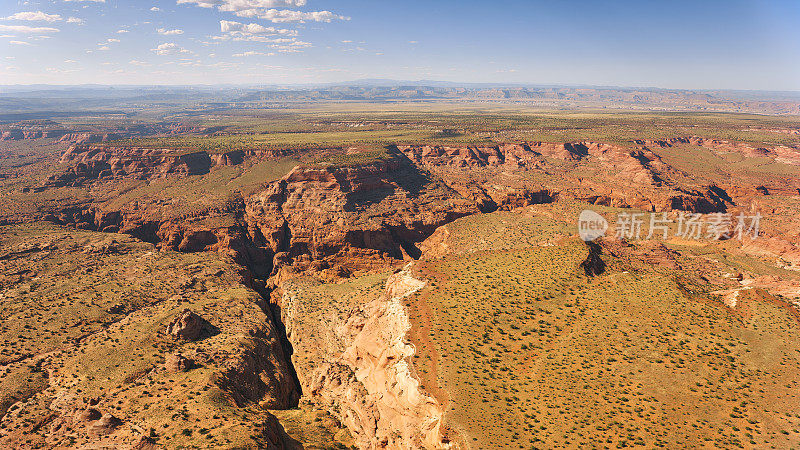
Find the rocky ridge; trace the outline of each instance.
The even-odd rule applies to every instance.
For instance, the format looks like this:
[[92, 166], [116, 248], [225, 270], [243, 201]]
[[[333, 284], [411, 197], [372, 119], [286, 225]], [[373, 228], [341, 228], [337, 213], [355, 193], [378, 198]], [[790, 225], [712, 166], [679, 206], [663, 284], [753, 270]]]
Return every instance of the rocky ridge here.
[[88, 131], [69, 129], [56, 122], [48, 120], [32, 120], [19, 122], [3, 126], [0, 130], [0, 141], [28, 140], [32, 139], [53, 138], [65, 143], [80, 144], [90, 144], [113, 141], [121, 139], [153, 135], [170, 135], [192, 133], [201, 133], [209, 131], [203, 128], [181, 123], [171, 123], [139, 124]]
[[61, 163], [70, 165], [63, 173], [50, 175], [46, 185], [50, 187], [69, 186], [78, 186], [92, 180], [125, 178], [134, 179], [146, 179], [174, 174], [185, 176], [207, 173], [214, 163], [208, 154], [202, 151], [182, 153], [172, 151], [135, 148], [119, 148], [76, 145], [69, 148], [62, 156]]
[[[280, 266], [291, 265], [299, 272], [308, 270], [336, 277], [358, 271], [390, 266], [404, 259], [419, 257], [418, 245], [438, 227], [465, 215], [553, 202], [562, 197], [602, 206], [639, 208], [648, 211], [727, 212], [752, 204], [753, 196], [766, 195], [754, 187], [749, 192], [735, 186], [725, 186], [694, 179], [665, 163], [650, 147], [686, 144], [719, 146], [727, 143], [696, 138], [678, 138], [665, 141], [635, 141], [633, 149], [595, 142], [506, 144], [491, 146], [402, 146], [388, 149], [388, 158], [341, 166], [300, 165], [278, 181], [269, 183], [253, 195], [201, 212], [192, 217], [160, 218], [149, 213], [151, 206], [137, 202], [124, 205], [121, 210], [105, 210], [96, 206], [67, 208], [47, 216], [48, 220], [87, 229], [128, 233], [165, 248], [188, 252], [210, 250], [231, 255], [238, 262], [255, 269], [259, 277], [274, 275]], [[167, 150], [73, 146], [61, 158], [71, 169], [50, 179], [53, 184], [79, 184], [105, 177], [184, 177], [210, 170], [216, 165], [239, 164], [247, 158], [275, 156], [235, 151], [212, 156], [200, 151], [178, 156]], [[232, 215], [236, 219], [225, 226], [209, 227], [202, 219]], [[616, 183], [600, 181], [612, 177]]]
[[[0, 355], [0, 368], [14, 380], [32, 364], [45, 381], [38, 389], [10, 399], [0, 398], [0, 448], [27, 448], [31, 442], [48, 447], [64, 447], [67, 443], [108, 448], [129, 448], [141, 438], [193, 439], [174, 428], [184, 403], [193, 405], [190, 414], [212, 425], [242, 427], [233, 416], [222, 420], [219, 408], [242, 407], [257, 404], [274, 410], [296, 407], [300, 392], [270, 308], [260, 295], [244, 286], [251, 278], [216, 256], [153, 252], [152, 246], [125, 236], [84, 232], [69, 232], [56, 226], [24, 225], [0, 229], [6, 240], [1, 263], [6, 273], [38, 274], [43, 280], [40, 291], [30, 292], [23, 290], [3, 302], [3, 319], [21, 322], [31, 319], [27, 316], [9, 316], [20, 304], [46, 318], [37, 330], [40, 336], [22, 339], [8, 351], [26, 352], [22, 359]], [[76, 291], [97, 303], [102, 312], [100, 321], [87, 317], [75, 323], [62, 313], [63, 307], [95, 307], [87, 302], [74, 303], [74, 295], [62, 296], [52, 286], [76, 285]], [[248, 423], [266, 448], [281, 448], [288, 444], [274, 418], [266, 414], [266, 424]], [[42, 341], [53, 323], [67, 321], [58, 331], [60, 342]], [[215, 394], [214, 401], [192, 395], [191, 390], [200, 388]], [[19, 286], [4, 277], [3, 288]], [[139, 404], [141, 398], [148, 398], [146, 408]], [[75, 246], [83, 245], [84, 252], [76, 252]], [[94, 378], [97, 371], [104, 377]], [[119, 285], [124, 291], [113, 291]]]
[[[595, 142], [583, 142], [559, 144], [537, 142], [522, 144], [508, 144], [493, 146], [457, 147], [405, 146], [399, 149], [416, 163], [439, 175], [464, 196], [475, 200], [484, 212], [511, 207], [518, 207], [552, 201], [558, 194], [600, 205], [637, 208], [652, 211], [682, 210], [705, 213], [725, 210], [727, 205], [717, 186], [687, 182], [684, 175], [662, 161], [660, 157], [645, 147], [633, 149]], [[554, 173], [558, 173], [565, 179], [549, 180]], [[541, 182], [533, 181], [539, 174], [546, 175]], [[615, 183], [599, 182], [611, 176]], [[582, 176], [570, 175], [580, 171]]]

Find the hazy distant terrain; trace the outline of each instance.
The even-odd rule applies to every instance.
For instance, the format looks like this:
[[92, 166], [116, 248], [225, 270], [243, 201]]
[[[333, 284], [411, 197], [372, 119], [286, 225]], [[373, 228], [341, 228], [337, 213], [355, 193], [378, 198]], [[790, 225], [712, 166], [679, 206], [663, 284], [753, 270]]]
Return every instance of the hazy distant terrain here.
[[518, 104], [535, 107], [565, 109], [619, 109], [758, 113], [765, 114], [800, 114], [800, 94], [793, 92], [682, 90], [647, 88], [544, 86], [468, 84], [434, 82], [400, 82], [388, 80], [367, 80], [350, 84], [315, 86], [222, 86], [218, 87], [86, 86], [0, 86], [0, 121], [43, 118], [46, 114], [71, 115], [90, 114], [92, 110], [103, 111], [117, 110], [128, 113], [147, 107], [148, 113], [201, 107], [205, 110], [267, 108], [323, 102], [361, 102], [396, 103], [464, 102], [470, 104]]

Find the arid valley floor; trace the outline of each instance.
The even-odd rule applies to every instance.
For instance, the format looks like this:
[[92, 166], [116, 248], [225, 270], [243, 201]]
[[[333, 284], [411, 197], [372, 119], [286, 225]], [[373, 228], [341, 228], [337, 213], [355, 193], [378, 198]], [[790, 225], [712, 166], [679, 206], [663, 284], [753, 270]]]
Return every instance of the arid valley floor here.
[[[800, 446], [800, 124], [797, 105], [728, 103], [700, 109], [695, 98], [664, 107], [607, 108], [603, 98], [584, 106], [485, 101], [297, 101], [269, 107], [259, 103], [189, 108], [165, 104], [97, 110], [83, 115], [4, 115], [0, 135], [0, 448], [362, 448], [796, 448]], [[708, 223], [722, 217], [760, 217], [759, 228], [739, 236], [681, 235], [673, 228], [687, 213]], [[589, 244], [579, 237], [578, 216], [591, 209], [612, 224], [605, 236]], [[614, 219], [633, 213], [645, 218], [641, 236], [619, 234]], [[646, 233], [652, 212], [671, 221], [664, 235]]]

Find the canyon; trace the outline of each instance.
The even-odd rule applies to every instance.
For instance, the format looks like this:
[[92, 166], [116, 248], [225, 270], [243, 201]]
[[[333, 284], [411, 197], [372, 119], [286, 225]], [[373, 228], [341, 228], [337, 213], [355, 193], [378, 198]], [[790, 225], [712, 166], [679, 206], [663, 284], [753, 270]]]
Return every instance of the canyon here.
[[[0, 444], [14, 447], [104, 446], [145, 449], [167, 445], [278, 448], [325, 448], [332, 444], [362, 448], [477, 448], [523, 435], [533, 445], [557, 445], [553, 423], [544, 435], [526, 425], [512, 433], [481, 423], [518, 413], [525, 420], [549, 420], [529, 405], [535, 388], [518, 382], [537, 367], [551, 392], [565, 392], [548, 363], [551, 358], [582, 358], [563, 345], [574, 339], [575, 348], [590, 348], [570, 320], [606, 330], [599, 311], [618, 318], [618, 298], [607, 297], [616, 288], [636, 311], [653, 308], [668, 316], [685, 307], [699, 321], [741, 316], [771, 330], [768, 338], [795, 340], [766, 325], [767, 314], [789, 327], [797, 314], [800, 255], [796, 212], [800, 206], [799, 147], [691, 136], [660, 139], [540, 141], [522, 140], [488, 143], [437, 142], [232, 148], [178, 147], [134, 139], [139, 132], [204, 140], [225, 135], [201, 125], [159, 124], [120, 134], [35, 131], [3, 137], [9, 141], [46, 142], [56, 150], [36, 162], [13, 168], [2, 181], [9, 200], [0, 208], [3, 320], [20, 323], [2, 328], [2, 340], [22, 339], [1, 355]], [[762, 214], [758, 239], [627, 241], [612, 234], [589, 246], [577, 239], [576, 217], [588, 207], [610, 219], [620, 212], [715, 215]], [[53, 324], [52, 337], [42, 338], [31, 331], [37, 323]], [[787, 381], [791, 373], [771, 364], [765, 372]], [[498, 396], [518, 397], [520, 413]], [[667, 441], [698, 443], [680, 432]], [[772, 419], [758, 415], [772, 433], [779, 429]], [[616, 287], [620, 278], [645, 294]], [[649, 307], [645, 299], [675, 298]], [[58, 317], [65, 307], [74, 313], [74, 320]], [[646, 347], [636, 347], [641, 358], [651, 358]], [[771, 381], [753, 373], [762, 387]], [[666, 422], [679, 419], [664, 412]]]
[[[556, 144], [538, 143], [475, 147], [408, 146], [390, 147], [379, 158], [348, 167], [299, 165], [276, 181], [271, 181], [246, 198], [230, 199], [178, 218], [165, 217], [156, 206], [137, 199], [114, 210], [100, 205], [68, 207], [39, 216], [53, 222], [89, 230], [122, 232], [176, 251], [212, 250], [231, 254], [238, 263], [256, 268], [261, 276], [275, 275], [281, 265], [291, 265], [298, 271], [310, 270], [335, 275], [390, 266], [407, 257], [419, 257], [418, 247], [436, 228], [460, 217], [570, 199], [600, 206], [635, 209], [653, 212], [732, 213], [749, 210], [771, 194], [796, 195], [797, 178], [774, 179], [768, 188], [760, 181], [727, 183], [710, 177], [691, 175], [666, 163], [648, 147], [663, 148], [683, 144], [759, 158], [789, 150], [756, 150], [752, 147], [698, 138], [679, 138], [668, 141], [635, 141], [630, 148], [590, 142]], [[250, 159], [275, 158], [275, 152], [246, 155], [235, 151], [213, 156], [201, 151], [191, 153], [135, 148], [72, 146], [60, 157], [64, 172], [50, 177], [38, 190], [63, 186], [79, 186], [87, 182], [193, 176], [207, 173], [214, 167], [239, 165]], [[795, 245], [774, 236], [761, 241], [770, 248], [789, 247], [781, 253], [796, 262]], [[208, 227], [206, 218], [230, 218], [224, 227]], [[776, 157], [781, 163], [794, 164], [792, 158]]]

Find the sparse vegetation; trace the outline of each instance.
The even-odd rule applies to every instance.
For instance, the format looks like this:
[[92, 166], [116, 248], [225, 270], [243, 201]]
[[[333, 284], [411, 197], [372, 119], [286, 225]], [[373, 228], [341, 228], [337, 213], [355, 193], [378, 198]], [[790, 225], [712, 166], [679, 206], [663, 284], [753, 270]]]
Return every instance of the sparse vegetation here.
[[[309, 388], [320, 366], [336, 360], [352, 343], [342, 330], [370, 318], [358, 308], [384, 297], [386, 280], [403, 264], [428, 285], [402, 301], [412, 326], [403, 338], [413, 343], [412, 371], [423, 392], [444, 405], [447, 439], [469, 441], [478, 448], [629, 447], [792, 447], [800, 443], [800, 416], [796, 413], [800, 345], [794, 287], [800, 278], [791, 263], [760, 247], [746, 252], [739, 241], [617, 242], [602, 255], [607, 270], [592, 277], [581, 266], [589, 249], [576, 235], [575, 217], [587, 207], [606, 215], [643, 210], [609, 200], [587, 205], [596, 190], [630, 188], [632, 198], [653, 194], [688, 195], [685, 179], [700, 190], [731, 179], [730, 195], [749, 189], [739, 204], [722, 202], [730, 210], [758, 207], [770, 216], [763, 229], [789, 248], [797, 234], [800, 200], [791, 189], [798, 175], [792, 158], [719, 150], [692, 144], [652, 145], [647, 157], [634, 155], [639, 139], [668, 139], [695, 136], [747, 143], [754, 148], [784, 146], [789, 157], [800, 148], [800, 136], [779, 131], [800, 128], [797, 118], [715, 113], [681, 113], [584, 110], [544, 111], [521, 104], [318, 104], [271, 110], [169, 113], [169, 118], [197, 127], [188, 133], [147, 135], [97, 144], [162, 149], [170, 155], [206, 150], [213, 155], [244, 149], [248, 156], [189, 176], [165, 169], [48, 186], [49, 177], [77, 167], [58, 161], [68, 145], [49, 138], [0, 142], [0, 267], [0, 447], [10, 435], [26, 448], [46, 445], [56, 387], [70, 394], [58, 400], [83, 405], [100, 398], [97, 408], [135, 425], [138, 434], [181, 448], [265, 448], [278, 421], [287, 435], [310, 448], [349, 448], [357, 442], [346, 428], [353, 412], [317, 402]], [[271, 410], [255, 401], [237, 399], [220, 381], [220, 369], [235, 353], [258, 345], [252, 330], [268, 330], [273, 317], [284, 319], [303, 396], [297, 409]], [[559, 143], [588, 141], [614, 144], [630, 166], [600, 164], [606, 154], [560, 157], [537, 153], [526, 167], [498, 163], [482, 171], [476, 160], [416, 162], [393, 145], [450, 146], [453, 153], [471, 153], [475, 146], [538, 141]], [[391, 159], [401, 169], [361, 184], [328, 177], [286, 190], [292, 168], [341, 168], [340, 173], [375, 175], [367, 165]], [[198, 341], [182, 342], [165, 335], [167, 323], [189, 306], [218, 330]], [[123, 128], [134, 119], [113, 115], [95, 119], [64, 119], [64, 127]], [[166, 356], [180, 351], [199, 357], [192, 370], [165, 372]], [[64, 427], [59, 446], [79, 446], [89, 443], [83, 431]], [[669, 165], [670, 171], [644, 173], [644, 181], [629, 182], [649, 163]], [[250, 390], [272, 382], [267, 375], [245, 382]], [[724, 305], [729, 290], [736, 290], [737, 308]], [[42, 219], [106, 233], [42, 224]], [[357, 375], [342, 378], [358, 396]], [[159, 244], [158, 248], [117, 231], [129, 233]], [[299, 227], [290, 214], [311, 218]], [[478, 214], [477, 197], [485, 201], [485, 214]], [[401, 440], [402, 429], [386, 435]]]

